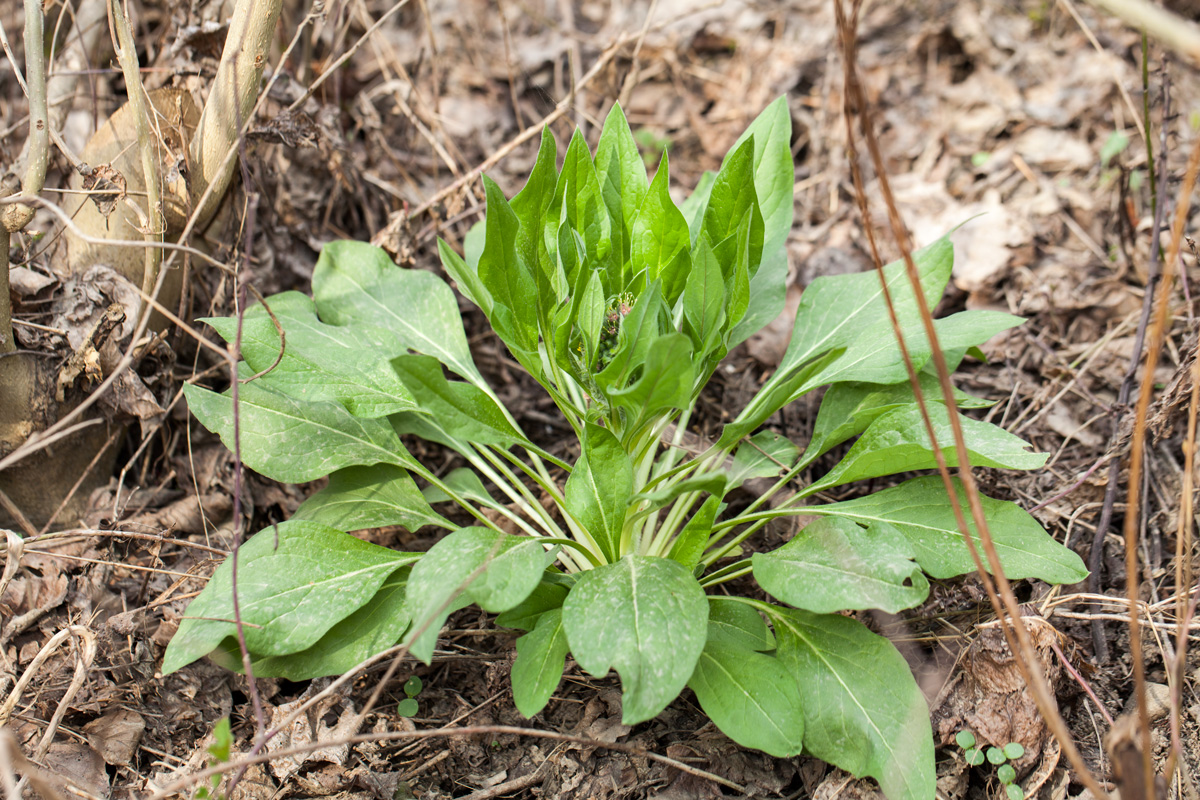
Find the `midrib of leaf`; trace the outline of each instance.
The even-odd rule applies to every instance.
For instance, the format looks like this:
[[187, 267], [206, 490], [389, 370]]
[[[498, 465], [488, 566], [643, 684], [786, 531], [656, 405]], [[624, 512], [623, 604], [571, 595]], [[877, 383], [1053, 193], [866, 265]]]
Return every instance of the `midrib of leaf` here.
[[[294, 593], [302, 591], [310, 593], [320, 586], [332, 585], [352, 579], [360, 575], [368, 575], [383, 569], [395, 570], [409, 562], [401, 560], [384, 562], [334, 576], [320, 581], [310, 581], [302, 586], [298, 586], [248, 602], [243, 610], [250, 611], [258, 608], [266, 603], [275, 601], [281, 598], [285, 598]], [[320, 564], [322, 562], [303, 555], [292, 555], [293, 558], [301, 559]]]
[[[812, 641], [807, 637], [787, 618], [782, 616], [775, 619], [782, 619], [785, 625], [815, 653], [820, 661], [828, 668], [845, 692], [852, 700], [884, 746], [890, 755], [890, 761], [896, 762], [896, 752], [889, 738], [885, 736], [876, 724], [873, 718], [844, 680], [831, 661], [824, 656], [824, 650], [814, 645]], [[906, 775], [903, 782], [908, 783]]]
[[[369, 440], [319, 422], [249, 401], [241, 401], [284, 419], [292, 420], [299, 425], [318, 428], [363, 444], [374, 450], [384, 453], [386, 457], [383, 461], [407, 468], [421, 470], [421, 466], [414, 460], [410, 458], [406, 459], [398, 453], [386, 449]], [[274, 434], [260, 435], [265, 439], [271, 439], [283, 434]], [[319, 401], [341, 406], [335, 401], [325, 400]], [[358, 417], [351, 417], [357, 421]]]
[[[743, 688], [742, 693], [762, 714], [771, 724], [771, 726], [778, 734], [786, 739], [790, 738], [788, 734], [776, 724], [773, 716], [759, 703], [755, 697]], [[744, 683], [739, 680], [718, 661], [709, 654], [702, 652], [701, 657], [707, 659], [720, 671], [725, 674], [731, 683], [741, 688]]]
[[[857, 572], [835, 566], [807, 561], [803, 561], [791, 559], [779, 559], [788, 563], [799, 565], [812, 570], [844, 575], [860, 581], [867, 581], [888, 589], [907, 589], [911, 588], [898, 584], [892, 583], [876, 577], [872, 573]], [[914, 563], [914, 568], [918, 567]]]

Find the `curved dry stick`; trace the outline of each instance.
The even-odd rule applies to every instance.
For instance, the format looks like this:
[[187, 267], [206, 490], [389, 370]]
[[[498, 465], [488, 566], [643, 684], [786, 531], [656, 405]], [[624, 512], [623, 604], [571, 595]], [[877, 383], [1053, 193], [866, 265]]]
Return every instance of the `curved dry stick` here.
[[36, 673], [50, 657], [58, 646], [72, 636], [80, 636], [84, 641], [83, 651], [76, 662], [75, 674], [66, 692], [60, 701], [43, 737], [36, 750], [34, 758], [39, 760], [44, 757], [71, 702], [83, 684], [97, 651], [96, 635], [84, 626], [71, 625], [48, 640], [31, 662], [15, 685], [9, 696], [0, 707], [0, 726], [7, 723], [24, 691], [32, 681]]

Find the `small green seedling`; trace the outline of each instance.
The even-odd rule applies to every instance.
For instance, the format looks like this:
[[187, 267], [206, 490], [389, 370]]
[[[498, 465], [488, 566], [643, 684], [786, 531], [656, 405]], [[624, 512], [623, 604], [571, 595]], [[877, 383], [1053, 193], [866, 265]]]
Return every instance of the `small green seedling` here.
[[1023, 800], [1024, 792], [1016, 782], [1016, 771], [1008, 761], [1021, 758], [1025, 751], [1021, 744], [1012, 741], [1001, 748], [993, 746], [985, 748], [979, 747], [973, 734], [969, 731], [963, 730], [956, 735], [956, 742], [964, 750], [964, 758], [968, 765], [975, 766], [981, 765], [986, 761], [998, 767], [996, 774], [1010, 800]]
[[[209, 767], [214, 767], [226, 763], [230, 760], [232, 740], [229, 717], [224, 717], [216, 723], [213, 733], [214, 741], [207, 749], [210, 755], [209, 762]], [[224, 796], [216, 791], [222, 779], [221, 774], [215, 774], [209, 778], [209, 786], [199, 788], [196, 793], [196, 800], [213, 800]]]
[[398, 703], [397, 710], [397, 714], [402, 717], [410, 718], [415, 716], [420, 708], [416, 698], [423, 688], [423, 684], [420, 678], [414, 675], [407, 680], [403, 687], [406, 697]]

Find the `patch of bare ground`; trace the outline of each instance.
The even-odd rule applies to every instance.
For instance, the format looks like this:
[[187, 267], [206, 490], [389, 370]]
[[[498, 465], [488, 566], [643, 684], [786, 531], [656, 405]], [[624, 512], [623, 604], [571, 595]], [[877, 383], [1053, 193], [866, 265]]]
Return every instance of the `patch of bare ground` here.
[[[869, 3], [860, 26], [860, 67], [901, 212], [919, 245], [958, 227], [953, 288], [939, 312], [992, 307], [1030, 318], [1027, 324], [991, 342], [959, 381], [963, 389], [996, 402], [984, 415], [1052, 455], [1046, 468], [1033, 474], [980, 471], [985, 493], [1017, 501], [1097, 569], [1089, 585], [1015, 584], [1061, 710], [1089, 766], [1104, 779], [1113, 776], [1102, 735], [1133, 697], [1121, 537], [1133, 397], [1121, 397], [1150, 285], [1152, 197], [1142, 122], [1141, 37], [1122, 24], [1073, 3], [885, 2]], [[870, 268], [862, 225], [887, 226], [882, 214], [864, 224], [855, 211], [849, 177], [833, 11], [826, 2], [542, 2], [427, 0], [408, 4], [368, 35], [390, 4], [374, 0], [327, 3], [285, 63], [278, 56], [310, 9], [289, 4], [270, 64], [281, 75], [245, 144], [242, 188], [209, 245], [223, 262], [249, 250], [240, 275], [263, 293], [306, 288], [321, 244], [344, 237], [381, 242], [403, 266], [437, 270], [436, 236], [457, 247], [482, 213], [479, 164], [510, 194], [532, 166], [536, 137], [517, 138], [546, 120], [563, 144], [577, 125], [592, 138], [610, 103], [619, 98], [651, 164], [668, 147], [678, 191], [685, 192], [773, 97], [787, 94], [794, 126], [796, 224], [790, 238], [790, 311], [814, 276]], [[221, 385], [221, 360], [175, 328], [138, 364], [134, 398], [113, 403], [110, 414], [140, 423], [120, 438], [116, 469], [79, 519], [61, 519], [38, 537], [8, 540], [0, 608], [0, 720], [32, 761], [78, 796], [128, 798], [195, 792], [176, 781], [206, 766], [216, 720], [231, 717], [235, 754], [250, 750], [256, 724], [245, 679], [204, 661], [163, 678], [157, 666], [181, 615], [233, 542], [233, 456], [189, 418], [178, 390], [186, 379]], [[515, 710], [507, 680], [515, 635], [470, 609], [452, 616], [430, 667], [406, 661], [361, 726], [356, 718], [387, 667], [377, 663], [286, 726], [270, 751], [322, 740], [322, 749], [248, 768], [232, 793], [236, 798], [553, 798], [871, 797], [874, 788], [806, 757], [783, 761], [737, 747], [710, 725], [687, 692], [653, 722], [621, 726], [617, 682], [589, 677], [573, 665], [544, 713], [527, 721]], [[937, 582], [923, 608], [865, 620], [898, 642], [927, 691], [939, 746], [939, 798], [997, 797], [993, 771], [968, 767], [952, 737], [965, 727], [990, 744], [1023, 743], [1026, 755], [1015, 764], [1028, 797], [1076, 798], [1082, 789], [1027, 697], [976, 576]], [[1188, 593], [1175, 577], [1191, 365], [1196, 357], [1196, 256], [1185, 252], [1158, 370], [1139, 522], [1144, 644], [1152, 693], [1152, 746], [1161, 765], [1170, 737], [1166, 667]], [[149, 1], [135, 18], [145, 83], [205, 93], [220, 52], [222, 3]], [[73, 348], [49, 309], [72, 285], [56, 273], [55, 221], [39, 215], [31, 232], [13, 238], [13, 293], [20, 346], [63, 360]], [[1171, 204], [1195, 130], [1200, 84], [1194, 69], [1164, 60], [1151, 44], [1150, 117], [1161, 203]], [[786, 349], [790, 318], [781, 318], [729, 357], [700, 403], [694, 432], [710, 437], [752, 394]], [[476, 313], [466, 313], [475, 360], [528, 432], [550, 452], [561, 452], [564, 426]], [[62, 136], [76, 149], [124, 97], [108, 55], [96, 55]], [[1180, 797], [1196, 797], [1200, 767], [1200, 663], [1192, 650], [1180, 686]], [[316, 486], [281, 485], [249, 475], [239, 524], [252, 531], [286, 518]], [[192, 264], [183, 305], [185, 319], [230, 313], [236, 291], [229, 274]], [[24, 142], [25, 100], [10, 70], [0, 82], [0, 162], [12, 163]], [[279, 721], [330, 683], [259, 680], [256, 687], [268, 721]], [[797, 442], [807, 439], [817, 407], [814, 399], [788, 408], [768, 423]], [[407, 550], [428, 548], [436, 534], [376, 529], [363, 537]], [[414, 718], [395, 713], [410, 674], [424, 681]], [[350, 58], [306, 100], [306, 87], [361, 40]], [[441, 472], [457, 465], [452, 454], [413, 451]], [[8, 3], [0, 17], [9, 36], [21, 28], [21, 9]], [[69, 166], [56, 155], [46, 186], [64, 187]], [[1111, 480], [1118, 484], [1106, 531], [1098, 528]], [[795, 532], [782, 525], [766, 536], [775, 545]], [[516, 734], [511, 727], [535, 728], [559, 739]], [[379, 734], [378, 740], [343, 744], [354, 733]], [[1176, 110], [1160, 135], [1165, 97]]]

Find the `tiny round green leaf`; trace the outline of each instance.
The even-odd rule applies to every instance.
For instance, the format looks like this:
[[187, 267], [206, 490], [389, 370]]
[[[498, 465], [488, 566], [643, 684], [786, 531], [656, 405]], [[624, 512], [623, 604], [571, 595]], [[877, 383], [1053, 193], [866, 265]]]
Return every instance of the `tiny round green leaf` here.
[[964, 752], [966, 762], [972, 766], [977, 766], [983, 764], [985, 759], [983, 752], [979, 749], [971, 748]]
[[397, 706], [397, 714], [401, 717], [414, 717], [418, 712], [419, 708], [418, 701], [410, 697], [399, 702]]
[[1014, 782], [1016, 778], [1016, 773], [1014, 768], [1009, 764], [1002, 764], [997, 770], [997, 778], [1004, 784], [1010, 784]]
[[1024, 747], [1020, 743], [1012, 742], [1004, 746], [1003, 751], [1007, 758], [1011, 760], [1019, 759], [1024, 755], [1025, 751]]
[[1024, 791], [1018, 784], [1010, 783], [1005, 786], [1006, 793], [1011, 800], [1024, 800]]
[[962, 749], [967, 750], [974, 747], [976, 743], [976, 739], [970, 731], [966, 730], [962, 730], [956, 734], [955, 740]]
[[414, 698], [420, 693], [423, 687], [422, 681], [419, 677], [414, 675], [407, 680], [403, 687], [404, 691], [408, 698]]
[[997, 765], [1002, 764], [1006, 761], [1006, 757], [1004, 753], [1000, 748], [994, 747], [989, 747], [986, 752], [986, 757], [989, 762]]

